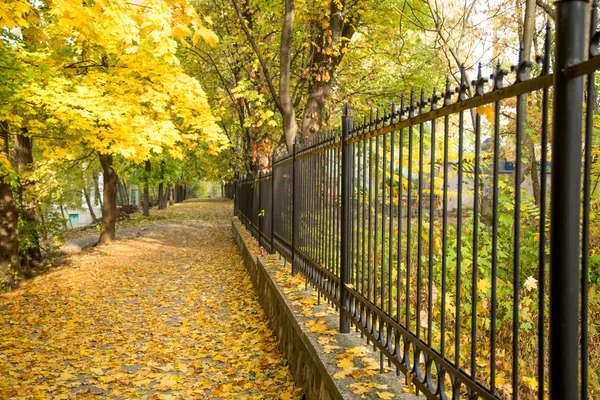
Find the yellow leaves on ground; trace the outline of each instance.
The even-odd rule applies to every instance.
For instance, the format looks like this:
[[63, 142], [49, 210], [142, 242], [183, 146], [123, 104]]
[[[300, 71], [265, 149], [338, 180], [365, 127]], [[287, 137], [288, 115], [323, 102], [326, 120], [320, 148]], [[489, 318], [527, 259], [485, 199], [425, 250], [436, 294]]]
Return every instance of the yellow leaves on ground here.
[[266, 321], [229, 230], [231, 203], [199, 202], [177, 205], [162, 212], [165, 218], [144, 230], [150, 234], [134, 240], [121, 241], [72, 256], [64, 266], [28, 282], [20, 290], [0, 296], [0, 398], [65, 398], [186, 399], [215, 398], [298, 399], [300, 395], [285, 361], [276, 350], [276, 339], [266, 325]]
[[326, 335], [333, 335], [337, 334], [337, 331], [328, 329], [326, 325], [324, 324], [325, 320], [321, 319], [317, 319], [319, 320], [311, 320], [306, 322], [305, 324], [309, 331], [309, 332], [318, 333]]
[[[374, 375], [379, 372], [379, 366], [377, 362], [371, 358], [366, 348], [361, 346], [362, 347], [357, 347], [351, 348], [336, 356], [337, 361], [336, 366], [342, 370], [337, 372], [333, 375], [335, 379], [342, 379], [347, 377], [351, 377], [355, 379], [359, 379], [365, 377]], [[355, 358], [361, 360], [355, 364]]]
[[[340, 313], [332, 307], [323, 305], [319, 306], [318, 297], [314, 291], [307, 291], [304, 278], [299, 274], [295, 277], [290, 274], [289, 265], [277, 262], [275, 257], [266, 255], [265, 260], [267, 271], [290, 302], [292, 309], [308, 333], [318, 334], [316, 339], [317, 343], [322, 346], [323, 353], [327, 355], [335, 355], [335, 361], [329, 363], [338, 369], [333, 374], [334, 379], [343, 380], [337, 384], [345, 384], [355, 394], [363, 398], [371, 398], [392, 399], [396, 395], [384, 390], [389, 388], [387, 384], [370, 381], [382, 379], [377, 376], [380, 371], [380, 362], [373, 357], [374, 353], [364, 345], [345, 349], [337, 344], [338, 331], [332, 327], [332, 316], [336, 321]], [[260, 249], [247, 231], [242, 228], [241, 233], [246, 240], [251, 253], [255, 255], [260, 255]], [[403, 388], [399, 385], [392, 390], [400, 392]], [[384, 372], [389, 372], [390, 368], [384, 366]], [[320, 302], [326, 302], [322, 298]]]
[[374, 383], [376, 382], [356, 382], [348, 386], [353, 392], [355, 394], [362, 396], [366, 395], [374, 389], [387, 389], [389, 385]]

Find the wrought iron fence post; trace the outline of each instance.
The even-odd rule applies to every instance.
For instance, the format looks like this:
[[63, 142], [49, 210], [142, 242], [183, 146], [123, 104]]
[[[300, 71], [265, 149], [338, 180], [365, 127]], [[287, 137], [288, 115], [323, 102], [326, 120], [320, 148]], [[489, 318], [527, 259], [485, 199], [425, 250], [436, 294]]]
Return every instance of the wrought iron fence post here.
[[275, 146], [272, 151], [271, 166], [271, 197], [270, 202], [271, 200], [271, 206], [270, 210], [271, 214], [271, 228], [270, 226], [271, 234], [271, 245], [270, 254], [275, 254], [276, 253], [274, 245], [274, 231], [275, 209], [275, 198], [274, 200], [275, 192], [275, 173], [274, 175], [275, 167]]
[[296, 164], [296, 159], [298, 143], [298, 139], [297, 136], [294, 140], [292, 155], [292, 250], [292, 275], [295, 276], [298, 271], [296, 264], [296, 250], [298, 234], [299, 219], [298, 210], [299, 212], [298, 202], [298, 198], [300, 194], [298, 174], [299, 170]]
[[350, 235], [351, 217], [350, 213], [351, 199], [351, 183], [350, 179], [351, 175], [351, 144], [348, 143], [349, 135], [350, 110], [347, 103], [344, 107], [342, 117], [342, 160], [341, 215], [341, 257], [340, 280], [340, 333], [350, 333], [350, 321], [344, 310], [348, 310], [348, 303], [346, 286], [349, 282], [350, 274], [350, 261], [351, 257], [350, 250]]
[[563, 0], [556, 2], [556, 38], [554, 86], [555, 90], [553, 113], [553, 149], [561, 149], [552, 153], [551, 237], [550, 244], [550, 341], [549, 391], [551, 400], [578, 399], [578, 372], [579, 314], [580, 200], [582, 156], [581, 151], [582, 123], [583, 77], [569, 78], [568, 68], [575, 63], [583, 61], [585, 52], [585, 17], [587, 1], [577, 0]]
[[262, 205], [262, 196], [261, 185], [262, 171], [259, 171], [258, 178], [255, 182], [257, 187], [258, 193], [258, 238], [259, 246], [262, 246], [262, 222], [262, 210], [263, 212]]
[[237, 214], [238, 192], [238, 180], [236, 177], [233, 182], [234, 188], [233, 186], [233, 191], [234, 209], [234, 216], [237, 216], [238, 212]]

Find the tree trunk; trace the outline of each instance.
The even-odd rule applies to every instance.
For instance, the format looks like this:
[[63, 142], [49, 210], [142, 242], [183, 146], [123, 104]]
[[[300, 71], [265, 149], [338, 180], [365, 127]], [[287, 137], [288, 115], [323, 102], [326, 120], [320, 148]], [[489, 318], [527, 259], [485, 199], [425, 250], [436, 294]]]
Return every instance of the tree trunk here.
[[[32, 183], [26, 182], [22, 179], [22, 174], [31, 170], [33, 162], [32, 145], [32, 139], [20, 133], [14, 136], [14, 146], [15, 164], [16, 170], [19, 175], [19, 186], [18, 191], [20, 207], [20, 212], [23, 223], [31, 247], [27, 248], [23, 255], [22, 263], [24, 275], [28, 278], [32, 276], [31, 270], [33, 266], [41, 265], [42, 256], [39, 243], [36, 203], [28, 199], [27, 192]], [[26, 133], [25, 127], [22, 133]]]
[[97, 218], [93, 209], [93, 204], [92, 206], [90, 194], [86, 187], [85, 187], [82, 189], [88, 208], [94, 223], [97, 219]]
[[158, 209], [161, 210], [166, 208], [166, 200], [164, 194], [164, 181], [165, 169], [165, 165], [164, 161], [161, 161], [160, 168], [160, 182], [158, 186]]
[[144, 182], [143, 193], [143, 216], [149, 216], [149, 206], [150, 208], [149, 200], [150, 202], [149, 195], [149, 186], [148, 182], [149, 178], [149, 175], [151, 171], [151, 164], [149, 160], [148, 159], [145, 163], [145, 173], [143, 181]]
[[[63, 200], [61, 195], [60, 203], [60, 207], [61, 215], [63, 218], [63, 228], [64, 226], [65, 230], [68, 230], [69, 227], [70, 218], [67, 218], [67, 216], [65, 216], [64, 205]], [[67, 222], [68, 220], [69, 222]]]
[[163, 203], [164, 201], [164, 208], [167, 208], [169, 200], [170, 185], [166, 185], [165, 187], [164, 194]]
[[168, 186], [168, 197], [169, 205], [172, 206], [173, 206], [174, 202], [174, 192], [173, 187], [170, 183]]
[[[10, 286], [14, 285], [14, 278], [20, 271], [20, 263], [18, 249], [18, 214], [17, 207], [14, 200], [11, 186], [5, 182], [6, 176], [0, 174], [0, 286]], [[8, 130], [3, 128], [0, 132], [0, 153], [8, 159]]]
[[314, 84], [306, 105], [302, 123], [302, 139], [306, 140], [319, 133], [321, 125], [322, 113], [324, 107], [325, 101], [329, 96], [330, 88], [330, 82], [325, 82], [319, 81]]
[[162, 182], [160, 182], [158, 186], [158, 209], [161, 210], [165, 208], [164, 188], [164, 183]]
[[175, 184], [173, 187], [173, 200], [175, 204], [179, 202], [178, 184]]
[[104, 186], [103, 193], [102, 220], [100, 237], [98, 243], [99, 245], [108, 243], [115, 240], [116, 232], [116, 226], [117, 208], [116, 204], [117, 196], [117, 175], [112, 167], [113, 159], [112, 155], [99, 153], [99, 157], [103, 172]]
[[96, 204], [100, 205], [101, 209], [103, 206], [101, 193], [100, 195], [99, 181], [99, 178], [95, 171], [92, 175], [95, 183], [95, 200]]
[[[537, 166], [537, 162], [535, 152], [535, 146], [532, 138], [526, 131], [523, 136], [523, 144], [526, 151], [522, 154], [527, 158], [527, 165], [523, 165], [523, 170], [529, 169], [532, 185], [534, 198], [536, 205], [540, 206], [541, 202], [541, 192], [540, 181]], [[522, 39], [523, 47], [523, 61], [530, 60], [533, 40], [535, 32], [535, 24], [536, 0], [526, 0], [525, 10], [523, 24], [523, 35]], [[520, 111], [525, 125], [524, 132], [528, 122], [528, 118], [527, 101], [528, 97], [525, 93], [523, 100], [523, 105]], [[545, 173], [546, 169], [543, 165], [540, 170]], [[522, 176], [516, 178], [522, 181]]]
[[281, 34], [280, 55], [280, 71], [279, 94], [283, 121], [284, 134], [287, 150], [291, 154], [295, 138], [298, 132], [299, 128], [296, 122], [295, 112], [292, 101], [290, 90], [291, 68], [291, 56], [295, 5], [294, 0], [285, 0], [285, 8], [284, 23]]

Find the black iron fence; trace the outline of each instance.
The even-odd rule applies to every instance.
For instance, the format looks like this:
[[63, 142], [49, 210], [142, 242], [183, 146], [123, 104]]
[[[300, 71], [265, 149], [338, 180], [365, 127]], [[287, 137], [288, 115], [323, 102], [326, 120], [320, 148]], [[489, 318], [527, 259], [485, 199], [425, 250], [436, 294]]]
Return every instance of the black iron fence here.
[[[294, 147], [293, 153], [275, 156], [272, 171], [235, 181], [235, 212], [268, 251], [278, 252], [292, 263], [292, 273], [301, 272], [340, 312], [340, 332], [347, 333], [352, 325], [429, 399], [549, 398], [554, 399], [600, 398], [598, 359], [589, 357], [590, 345], [590, 247], [590, 228], [598, 196], [592, 183], [600, 174], [593, 151], [600, 147], [593, 110], [597, 101], [593, 75], [600, 66], [594, 4], [590, 40], [584, 40], [585, 2], [558, 2], [554, 65], [550, 69], [550, 27], [547, 31], [545, 52], [536, 65], [523, 59], [509, 72], [496, 64], [489, 83], [479, 66], [477, 79], [469, 83], [463, 70], [456, 90], [447, 82], [444, 92], [413, 91], [384, 113], [372, 112], [368, 118], [356, 118], [344, 107], [341, 131], [326, 132]], [[585, 60], [584, 46], [591, 42], [590, 60]]]

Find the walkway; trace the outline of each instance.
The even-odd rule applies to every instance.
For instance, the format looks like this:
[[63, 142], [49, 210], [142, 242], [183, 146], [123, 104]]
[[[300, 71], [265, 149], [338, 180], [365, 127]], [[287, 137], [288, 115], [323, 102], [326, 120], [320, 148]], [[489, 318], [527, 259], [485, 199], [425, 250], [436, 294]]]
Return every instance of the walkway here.
[[85, 251], [68, 257], [68, 264], [25, 284], [22, 288], [12, 293], [0, 295], [0, 398], [145, 398], [149, 399], [240, 398], [299, 398], [300, 392], [295, 387], [286, 362], [277, 351], [275, 338], [265, 324], [265, 319], [232, 238], [230, 227], [231, 202], [204, 201], [178, 205], [156, 215], [152, 226], [140, 231], [140, 237]]

